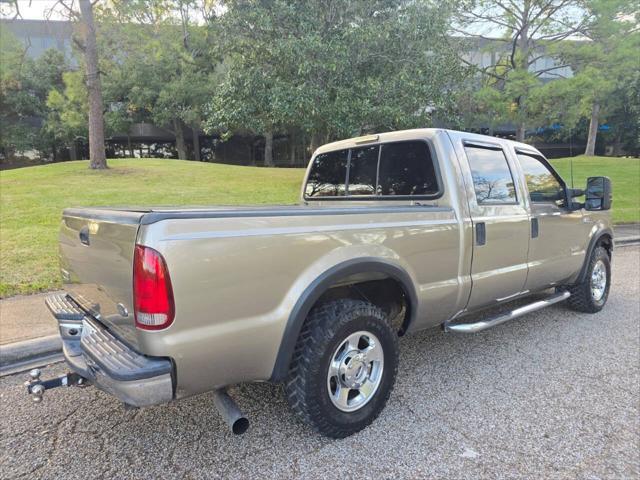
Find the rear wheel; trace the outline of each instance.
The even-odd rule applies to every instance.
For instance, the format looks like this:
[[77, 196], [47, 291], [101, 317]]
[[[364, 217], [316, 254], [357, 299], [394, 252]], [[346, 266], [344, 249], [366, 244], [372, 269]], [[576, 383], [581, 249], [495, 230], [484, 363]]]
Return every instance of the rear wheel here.
[[567, 287], [571, 295], [568, 300], [568, 304], [575, 310], [587, 313], [595, 313], [600, 311], [606, 303], [609, 293], [611, 278], [611, 265], [609, 256], [605, 248], [601, 247], [596, 247], [590, 257], [585, 278], [581, 283]]
[[396, 332], [392, 329], [384, 312], [373, 304], [354, 300], [337, 300], [316, 307], [310, 314], [306, 321], [297, 343], [286, 386], [287, 398], [292, 408], [300, 418], [321, 434], [337, 438], [346, 437], [368, 426], [379, 414], [386, 404], [394, 384], [398, 366], [398, 342]]

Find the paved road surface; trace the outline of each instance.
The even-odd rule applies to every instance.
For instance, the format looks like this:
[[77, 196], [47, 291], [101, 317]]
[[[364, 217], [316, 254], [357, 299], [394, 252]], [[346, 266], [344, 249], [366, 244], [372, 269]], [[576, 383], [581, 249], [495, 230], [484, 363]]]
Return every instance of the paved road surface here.
[[[458, 336], [429, 331], [403, 339], [399, 379], [388, 406], [373, 426], [350, 438], [337, 441], [319, 437], [292, 417], [279, 387], [265, 384], [243, 385], [232, 390], [253, 423], [246, 435], [235, 437], [229, 433], [213, 409], [211, 396], [207, 394], [170, 405], [126, 412], [118, 402], [92, 388], [49, 391], [42, 405], [33, 405], [23, 392], [24, 374], [0, 380], [0, 478], [169, 478], [410, 478], [594, 478], [631, 479], [640, 477], [640, 364], [639, 247], [616, 250], [614, 285], [607, 309], [596, 315], [576, 314], [561, 304], [474, 336]], [[60, 364], [49, 373], [64, 373]]]

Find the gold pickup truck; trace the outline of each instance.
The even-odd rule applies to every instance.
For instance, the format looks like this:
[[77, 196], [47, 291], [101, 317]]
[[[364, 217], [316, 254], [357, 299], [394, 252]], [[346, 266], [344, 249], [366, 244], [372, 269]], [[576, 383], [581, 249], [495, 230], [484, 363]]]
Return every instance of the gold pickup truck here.
[[[597, 312], [604, 307], [609, 293], [613, 239], [610, 222], [611, 186], [608, 177], [589, 177], [585, 190], [569, 188], [540, 152], [525, 143], [442, 129], [419, 129], [359, 137], [322, 146], [314, 154], [307, 169], [299, 205], [259, 207], [152, 208], [70, 208], [63, 212], [60, 234], [60, 262], [67, 293], [48, 297], [47, 304], [58, 321], [70, 374], [45, 381], [34, 371], [27, 390], [39, 401], [46, 389], [62, 385], [92, 384], [114, 395], [129, 407], [145, 407], [213, 390], [213, 401], [236, 434], [245, 431], [249, 423], [224, 388], [240, 382], [259, 381], [284, 382], [290, 407], [320, 434], [343, 438], [368, 426], [383, 409], [391, 393], [398, 368], [399, 336], [438, 325], [447, 332], [474, 333], [561, 301], [582, 312]], [[500, 313], [473, 319], [477, 311], [505, 303]]]

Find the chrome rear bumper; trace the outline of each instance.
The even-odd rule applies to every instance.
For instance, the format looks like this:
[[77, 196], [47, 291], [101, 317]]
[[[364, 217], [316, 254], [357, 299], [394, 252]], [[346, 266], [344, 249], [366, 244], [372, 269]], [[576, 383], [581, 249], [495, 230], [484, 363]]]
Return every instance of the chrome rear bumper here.
[[172, 362], [166, 358], [145, 356], [137, 352], [115, 336], [96, 319], [83, 312], [75, 302], [65, 294], [58, 294], [47, 297], [46, 303], [58, 321], [63, 345], [63, 353], [67, 363], [73, 371], [87, 380], [100, 389], [111, 394], [128, 405], [140, 407], [169, 402], [174, 398], [173, 369]]

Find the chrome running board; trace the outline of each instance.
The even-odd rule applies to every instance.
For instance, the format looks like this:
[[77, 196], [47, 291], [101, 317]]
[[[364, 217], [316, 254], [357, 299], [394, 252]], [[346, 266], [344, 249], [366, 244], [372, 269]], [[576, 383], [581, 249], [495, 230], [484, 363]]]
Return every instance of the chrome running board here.
[[506, 322], [532, 312], [536, 311], [567, 299], [571, 294], [567, 291], [563, 291], [554, 294], [546, 298], [515, 309], [488, 319], [472, 323], [456, 323], [444, 322], [443, 327], [445, 332], [468, 333], [476, 333], [488, 329]]

